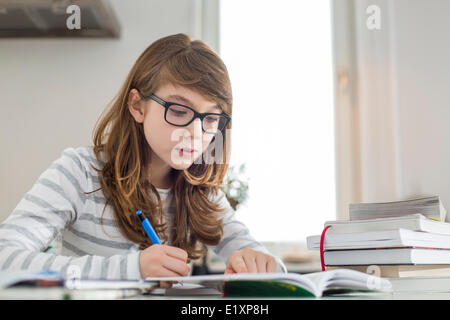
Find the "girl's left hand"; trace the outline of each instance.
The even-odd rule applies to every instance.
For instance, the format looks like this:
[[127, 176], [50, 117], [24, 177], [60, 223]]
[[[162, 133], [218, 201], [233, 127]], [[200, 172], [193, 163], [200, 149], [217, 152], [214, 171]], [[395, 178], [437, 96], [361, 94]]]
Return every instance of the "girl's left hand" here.
[[229, 257], [225, 272], [225, 274], [240, 273], [259, 273], [276, 272], [276, 262], [274, 257], [252, 249], [246, 247], [246, 249], [235, 251]]

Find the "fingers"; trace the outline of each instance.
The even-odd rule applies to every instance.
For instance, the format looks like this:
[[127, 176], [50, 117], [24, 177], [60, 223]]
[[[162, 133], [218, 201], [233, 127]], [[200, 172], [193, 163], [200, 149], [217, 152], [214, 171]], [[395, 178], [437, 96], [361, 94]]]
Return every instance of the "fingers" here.
[[275, 258], [271, 257], [272, 258], [268, 260], [267, 267], [267, 272], [276, 272], [276, 267], [277, 267], [276, 263]]
[[272, 256], [261, 253], [260, 253], [256, 255], [256, 263], [259, 274], [260, 273], [276, 272], [276, 261], [274, 257]]
[[184, 276], [188, 275], [190, 271], [190, 267], [187, 265], [185, 261], [177, 259], [167, 255], [162, 261], [162, 265], [165, 269], [169, 270], [174, 273], [175, 273], [175, 276]]
[[270, 255], [250, 249], [243, 249], [243, 250], [234, 252], [230, 257], [224, 274], [239, 273], [247, 272], [250, 273], [259, 273], [276, 272], [276, 262], [274, 257]]
[[185, 262], [187, 261], [188, 255], [186, 251], [177, 247], [170, 246], [166, 245], [162, 245], [162, 247], [165, 253], [170, 256], [179, 260], [181, 260]]
[[190, 271], [190, 267], [186, 263], [188, 256], [187, 252], [177, 247], [170, 246], [166, 245], [161, 246], [166, 255], [162, 262], [162, 266], [167, 269], [173, 272], [178, 276], [184, 276], [188, 275]]
[[263, 254], [257, 254], [255, 259], [255, 263], [257, 270], [256, 272], [260, 273], [264, 273], [268, 272], [267, 267], [268, 259], [269, 261], [268, 256], [267, 256]]
[[256, 258], [254, 254], [248, 253], [244, 253], [243, 255], [243, 259], [245, 262], [248, 272], [252, 273], [256, 273], [258, 272], [258, 268], [256, 264]]
[[225, 271], [224, 274], [232, 274], [236, 273], [232, 268], [231, 266], [227, 266]]
[[155, 268], [155, 269], [152, 273], [151, 277], [158, 278], [170, 277], [171, 278], [180, 277], [180, 275], [168, 269], [161, 266], [157, 267], [159, 268]]
[[235, 254], [237, 255], [234, 255], [230, 256], [226, 270], [226, 273], [242, 273], [249, 272], [247, 268], [246, 263], [241, 255]]

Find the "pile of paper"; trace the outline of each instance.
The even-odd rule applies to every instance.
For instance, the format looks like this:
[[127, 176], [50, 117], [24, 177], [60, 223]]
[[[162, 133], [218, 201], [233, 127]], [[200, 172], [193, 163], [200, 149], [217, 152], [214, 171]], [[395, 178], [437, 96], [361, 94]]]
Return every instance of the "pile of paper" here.
[[419, 198], [402, 201], [379, 203], [353, 203], [349, 205], [349, 216], [351, 221], [360, 220], [379, 218], [383, 218], [396, 217], [419, 213], [428, 218], [440, 221], [445, 221], [446, 211], [439, 198], [439, 196], [431, 196], [429, 197]]

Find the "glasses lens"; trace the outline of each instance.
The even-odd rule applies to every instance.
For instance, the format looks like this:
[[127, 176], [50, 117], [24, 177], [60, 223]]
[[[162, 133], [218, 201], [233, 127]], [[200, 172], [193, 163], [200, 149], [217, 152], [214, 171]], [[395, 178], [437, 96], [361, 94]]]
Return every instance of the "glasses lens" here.
[[174, 125], [181, 125], [181, 126], [185, 125], [191, 121], [194, 116], [194, 115], [193, 111], [185, 107], [177, 105], [172, 105], [167, 109], [166, 119], [168, 122]]
[[212, 115], [207, 115], [203, 120], [203, 128], [206, 132], [211, 133], [215, 133], [224, 129], [228, 119], [221, 115], [216, 115], [210, 114]]

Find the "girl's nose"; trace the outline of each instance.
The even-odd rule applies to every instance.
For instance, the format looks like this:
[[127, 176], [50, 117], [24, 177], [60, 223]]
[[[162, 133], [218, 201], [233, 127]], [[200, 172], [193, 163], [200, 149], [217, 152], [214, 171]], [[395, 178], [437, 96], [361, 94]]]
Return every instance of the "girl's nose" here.
[[202, 123], [201, 119], [197, 118], [188, 126], [188, 128], [193, 136], [196, 137], [201, 137], [202, 135]]

